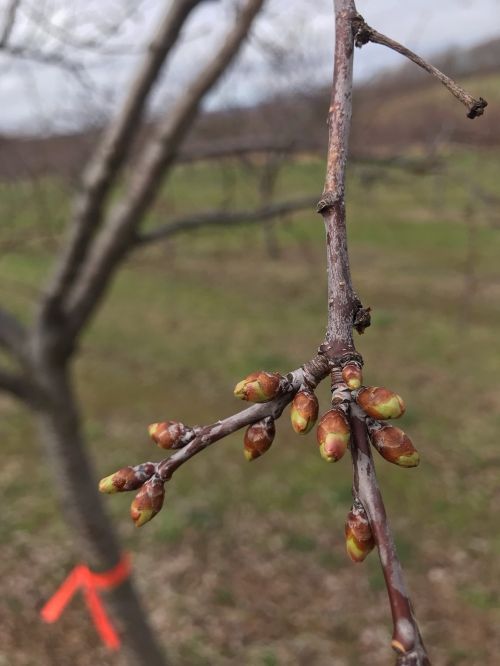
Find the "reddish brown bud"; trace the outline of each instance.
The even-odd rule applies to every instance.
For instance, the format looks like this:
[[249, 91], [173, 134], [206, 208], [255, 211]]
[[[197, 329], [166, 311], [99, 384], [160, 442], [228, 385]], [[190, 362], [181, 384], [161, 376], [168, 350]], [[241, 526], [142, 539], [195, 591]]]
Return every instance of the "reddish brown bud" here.
[[372, 443], [379, 453], [389, 462], [405, 467], [414, 467], [418, 465], [420, 460], [418, 452], [415, 448], [410, 438], [406, 435], [404, 431], [391, 425], [385, 425], [380, 428], [374, 428], [370, 430], [370, 438]]
[[317, 440], [320, 446], [320, 452], [325, 461], [332, 462], [338, 461], [344, 455], [348, 445], [350, 437], [350, 427], [347, 419], [341, 411], [337, 409], [333, 409], [324, 414], [318, 425], [317, 432]]
[[291, 421], [293, 429], [299, 434], [306, 434], [312, 429], [317, 419], [319, 406], [318, 401], [314, 393], [308, 389], [300, 391], [296, 394], [292, 403], [291, 412]]
[[346, 546], [349, 557], [355, 562], [362, 562], [374, 547], [375, 543], [369, 521], [366, 513], [363, 507], [360, 503], [356, 502], [352, 507], [347, 517], [345, 526]]
[[164, 449], [173, 449], [180, 448], [189, 442], [188, 441], [186, 436], [193, 431], [180, 422], [170, 421], [154, 423], [148, 427], [149, 435], [158, 446]]
[[347, 386], [351, 390], [355, 390], [359, 388], [362, 384], [362, 371], [360, 366], [356, 363], [348, 363], [342, 370], [342, 377]]
[[400, 417], [405, 411], [405, 405], [402, 398], [394, 392], [382, 387], [363, 387], [358, 393], [356, 397], [356, 401], [361, 408], [365, 411], [365, 413], [375, 419], [388, 419]]
[[271, 447], [275, 434], [275, 426], [274, 421], [270, 416], [248, 427], [245, 433], [244, 440], [244, 455], [247, 460], [251, 461], [261, 456]]
[[165, 493], [163, 481], [158, 477], [153, 477], [144, 484], [135, 497], [131, 505], [130, 512], [131, 517], [137, 527], [141, 526], [152, 519], [161, 509], [163, 504]]
[[150, 478], [154, 474], [156, 467], [153, 463], [145, 463], [134, 467], [130, 466], [122, 468], [116, 472], [102, 479], [99, 483], [99, 491], [103, 493], [111, 494], [119, 492], [134, 490], [142, 486], [144, 482]]
[[270, 401], [278, 395], [282, 376], [278, 373], [273, 373], [262, 371], [258, 371], [250, 374], [243, 380], [237, 384], [234, 390], [234, 395], [243, 400], [260, 403]]

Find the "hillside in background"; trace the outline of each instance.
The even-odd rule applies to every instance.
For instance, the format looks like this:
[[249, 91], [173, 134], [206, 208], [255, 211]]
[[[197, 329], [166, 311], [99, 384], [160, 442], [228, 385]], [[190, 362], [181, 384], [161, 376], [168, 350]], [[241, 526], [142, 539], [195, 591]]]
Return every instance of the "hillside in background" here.
[[[462, 105], [452, 100], [444, 87], [411, 64], [405, 64], [399, 69], [385, 73], [372, 82], [356, 88], [351, 148], [355, 157], [398, 155], [417, 149], [432, 154], [440, 147], [457, 144], [484, 147], [499, 146], [500, 139], [500, 37], [464, 51], [452, 50], [435, 59], [436, 65], [452, 76], [473, 95], [486, 98], [490, 104], [481, 120], [469, 121]], [[187, 156], [206, 151], [208, 146], [239, 142], [243, 144], [293, 146], [296, 150], [312, 152], [323, 151], [327, 136], [325, 119], [329, 93], [325, 88], [315, 93], [276, 98], [252, 108], [234, 109], [202, 114], [186, 147]], [[33, 178], [47, 173], [60, 175], [70, 179], [78, 176], [98, 137], [99, 129], [93, 129], [74, 135], [43, 137], [24, 137], [0, 136], [0, 179], [9, 180]], [[145, 134], [151, 130], [153, 123], [145, 129]]]

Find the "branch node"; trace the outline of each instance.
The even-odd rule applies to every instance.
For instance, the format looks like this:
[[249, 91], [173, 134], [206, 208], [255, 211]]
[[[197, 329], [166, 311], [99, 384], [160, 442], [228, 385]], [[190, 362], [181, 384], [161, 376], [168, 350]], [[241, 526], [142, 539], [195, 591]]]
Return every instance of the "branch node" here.
[[332, 191], [327, 191], [322, 194], [322, 196], [317, 205], [316, 212], [321, 214], [327, 209], [332, 207], [341, 200], [341, 196], [339, 194]]
[[371, 38], [373, 32], [371, 28], [367, 24], [362, 16], [358, 14], [352, 21], [354, 38], [354, 43], [356, 47], [360, 48], [369, 42]]
[[467, 115], [468, 118], [473, 119], [479, 116], [483, 115], [485, 109], [488, 103], [484, 98], [480, 97], [479, 100], [475, 101], [469, 111]]

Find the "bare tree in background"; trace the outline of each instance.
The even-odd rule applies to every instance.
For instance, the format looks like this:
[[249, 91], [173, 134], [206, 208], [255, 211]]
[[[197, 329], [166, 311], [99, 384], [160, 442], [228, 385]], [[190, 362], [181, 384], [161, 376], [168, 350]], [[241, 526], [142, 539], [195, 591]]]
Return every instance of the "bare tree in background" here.
[[[269, 219], [311, 204], [312, 198], [272, 204], [267, 199], [261, 209], [247, 211], [209, 210], [204, 213], [170, 220], [158, 228], [141, 233], [140, 224], [177, 159], [183, 143], [199, 112], [202, 102], [234, 60], [265, 0], [246, 0], [239, 4], [233, 23], [217, 51], [207, 58], [196, 75], [164, 116], [158, 119], [153, 134], [134, 157], [134, 170], [126, 175], [123, 192], [111, 205], [109, 196], [117, 184], [139, 131], [146, 107], [164, 65], [177, 45], [186, 22], [203, 0], [173, 0], [165, 3], [165, 9], [119, 109], [103, 133], [85, 171], [74, 201], [66, 240], [63, 244], [54, 273], [38, 302], [31, 325], [25, 326], [10, 312], [0, 308], [0, 348], [10, 360], [0, 370], [0, 388], [21, 401], [33, 413], [57, 482], [60, 502], [75, 539], [75, 550], [96, 572], [112, 569], [120, 561], [122, 549], [97, 491], [93, 465], [86, 450], [82, 429], [82, 419], [74, 387], [72, 365], [82, 333], [99, 306], [117, 270], [131, 252], [144, 244], [206, 225], [231, 224]], [[166, 659], [145, 617], [134, 585], [130, 578], [110, 591], [109, 600], [121, 627], [124, 644], [131, 664], [143, 663], [152, 666], [164, 664]], [[14, 1], [9, 4], [0, 39], [1, 47], [9, 52], [9, 39], [22, 2]], [[46, 61], [51, 55], [10, 46], [11, 54]], [[219, 154], [258, 149], [231, 145], [215, 149]]]

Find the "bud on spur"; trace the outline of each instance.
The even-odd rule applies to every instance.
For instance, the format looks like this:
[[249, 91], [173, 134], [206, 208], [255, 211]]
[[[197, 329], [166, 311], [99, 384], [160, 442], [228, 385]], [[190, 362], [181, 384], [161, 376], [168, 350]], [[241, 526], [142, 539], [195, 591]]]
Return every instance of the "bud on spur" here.
[[337, 409], [333, 409], [324, 414], [318, 425], [317, 432], [317, 440], [320, 447], [320, 455], [328, 462], [336, 462], [344, 455], [348, 445], [350, 437], [350, 427], [347, 419], [341, 411]]
[[355, 562], [362, 562], [374, 547], [375, 543], [369, 521], [366, 513], [362, 505], [356, 501], [347, 517], [345, 528], [346, 546], [349, 557]]
[[154, 423], [149, 426], [148, 431], [151, 438], [158, 446], [164, 449], [174, 449], [181, 448], [188, 443], [186, 436], [193, 431], [180, 422], [170, 421], [166, 421], [164, 422]]
[[418, 465], [420, 461], [419, 455], [410, 438], [406, 435], [404, 431], [391, 425], [383, 425], [381, 428], [375, 428], [370, 430], [370, 438], [372, 443], [383, 458], [390, 462], [403, 467], [414, 467]]
[[119, 492], [134, 490], [142, 486], [144, 482], [148, 480], [154, 474], [156, 467], [154, 463], [145, 463], [134, 467], [130, 466], [122, 468], [116, 472], [102, 479], [99, 483], [99, 491], [102, 493], [113, 494]]
[[145, 483], [139, 491], [131, 504], [130, 513], [132, 519], [137, 527], [141, 526], [152, 519], [161, 509], [163, 504], [165, 494], [164, 483], [158, 476], [154, 476]]
[[294, 431], [300, 434], [306, 434], [312, 429], [317, 419], [319, 406], [318, 401], [313, 391], [305, 389], [300, 391], [296, 394], [292, 403], [291, 412], [291, 421]]
[[359, 389], [362, 384], [362, 371], [360, 366], [356, 363], [348, 363], [342, 370], [342, 377], [347, 386], [350, 390], [354, 390]]
[[234, 395], [240, 399], [259, 403], [268, 402], [277, 396], [279, 392], [280, 382], [282, 378], [279, 373], [273, 373], [262, 371], [258, 371], [250, 374], [243, 380], [237, 384], [234, 390]]
[[247, 461], [251, 461], [263, 455], [271, 446], [275, 436], [275, 425], [274, 421], [270, 416], [253, 424], [247, 428], [244, 437], [244, 454]]
[[405, 410], [405, 405], [402, 398], [394, 392], [382, 387], [362, 387], [356, 395], [356, 402], [368, 416], [378, 420], [385, 419], [397, 418], [404, 414]]

